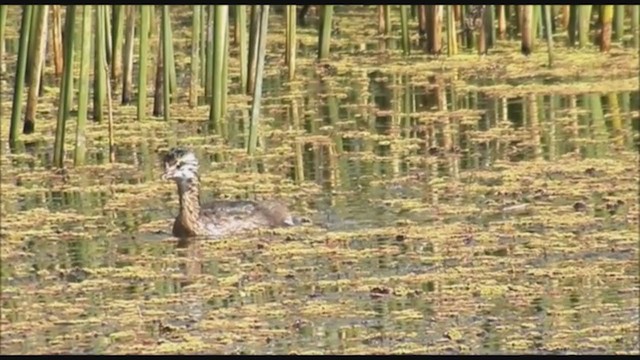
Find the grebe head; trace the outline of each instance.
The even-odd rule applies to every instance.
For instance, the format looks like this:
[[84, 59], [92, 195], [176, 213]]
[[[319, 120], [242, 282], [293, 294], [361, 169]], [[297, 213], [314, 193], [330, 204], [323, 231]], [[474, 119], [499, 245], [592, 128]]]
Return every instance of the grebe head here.
[[164, 180], [174, 180], [179, 184], [198, 177], [198, 172], [199, 164], [195, 154], [191, 151], [181, 148], [173, 148], [163, 157], [164, 171], [162, 178]]

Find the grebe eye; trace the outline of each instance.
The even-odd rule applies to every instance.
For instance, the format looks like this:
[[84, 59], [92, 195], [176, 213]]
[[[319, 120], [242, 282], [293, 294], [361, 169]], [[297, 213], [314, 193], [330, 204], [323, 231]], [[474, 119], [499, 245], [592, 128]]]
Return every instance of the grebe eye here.
[[182, 167], [183, 163], [178, 163], [176, 166], [177, 169], [180, 169]]

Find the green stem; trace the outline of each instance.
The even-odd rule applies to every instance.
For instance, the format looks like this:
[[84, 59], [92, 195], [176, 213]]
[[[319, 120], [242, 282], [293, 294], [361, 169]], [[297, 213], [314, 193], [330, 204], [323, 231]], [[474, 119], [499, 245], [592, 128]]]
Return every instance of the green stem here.
[[206, 52], [205, 93], [205, 98], [208, 99], [212, 96], [213, 74], [214, 54], [213, 37], [215, 36], [213, 31], [215, 11], [215, 5], [209, 5], [208, 7], [206, 27]]
[[114, 81], [120, 78], [122, 66], [122, 52], [123, 40], [125, 17], [125, 5], [114, 5], [113, 11], [114, 17], [114, 25], [112, 29], [112, 42], [113, 40], [112, 49], [111, 77]]
[[123, 72], [122, 77], [123, 81], [122, 94], [122, 104], [126, 105], [131, 103], [133, 88], [133, 65], [134, 43], [135, 22], [136, 14], [135, 16], [136, 6], [127, 6], [125, 13], [126, 15], [126, 27], [123, 60]]
[[215, 15], [214, 27], [213, 56], [213, 63], [212, 76], [213, 80], [212, 87], [212, 100], [210, 110], [210, 124], [217, 127], [220, 123], [222, 116], [222, 92], [227, 91], [224, 87], [223, 74], [225, 50], [226, 31], [228, 15], [228, 5], [215, 5], [214, 13]]
[[86, 146], [86, 141], [85, 132], [88, 109], [89, 87], [89, 80], [91, 60], [91, 22], [93, 6], [89, 5], [84, 5], [83, 9], [81, 35], [81, 51], [78, 96], [78, 115], [76, 133], [74, 159], [74, 165], [78, 166], [83, 164], [85, 160]]
[[201, 87], [204, 88], [206, 84], [206, 78], [207, 50], [207, 43], [208, 39], [207, 32], [207, 15], [208, 11], [206, 6], [201, 5], [200, 16], [200, 58], [199, 75], [198, 77]]
[[170, 116], [170, 100], [171, 96], [170, 83], [170, 79], [171, 73], [170, 68], [172, 60], [171, 47], [171, 38], [170, 34], [171, 28], [169, 14], [169, 5], [162, 5], [162, 40], [163, 60], [163, 84], [164, 82], [163, 90], [164, 120], [169, 122]]
[[226, 20], [226, 24], [224, 28], [224, 40], [223, 61], [221, 75], [222, 80], [221, 89], [221, 101], [220, 118], [224, 118], [226, 111], [227, 100], [228, 92], [228, 76], [229, 44], [229, 11], [227, 6], [227, 11], [225, 12]]
[[193, 31], [191, 46], [191, 69], [189, 104], [192, 108], [197, 106], [198, 96], [198, 86], [200, 54], [200, 41], [201, 13], [202, 5], [194, 5], [193, 8], [192, 27]]
[[249, 46], [248, 51], [247, 82], [247, 86], [246, 91], [248, 95], [253, 95], [254, 84], [257, 60], [258, 48], [258, 42], [257, 40], [259, 36], [260, 26], [259, 27], [260, 19], [260, 5], [252, 5], [251, 9]]
[[322, 17], [320, 25], [320, 30], [319, 55], [318, 59], [324, 59], [329, 56], [330, 48], [330, 41], [332, 26], [333, 9], [333, 5], [322, 5], [323, 9], [322, 13]]
[[140, 5], [141, 13], [141, 17], [139, 49], [139, 54], [138, 93], [138, 102], [137, 117], [138, 121], [145, 120], [147, 93], [147, 71], [149, 55], [148, 52], [149, 48], [148, 39], [149, 41], [150, 18], [152, 10], [152, 5]]
[[253, 94], [251, 113], [250, 128], [248, 148], [248, 153], [251, 155], [255, 154], [257, 146], [257, 138], [258, 123], [260, 112], [260, 105], [262, 93], [262, 76], [264, 65], [264, 58], [265, 56], [268, 19], [269, 5], [261, 5], [260, 7], [262, 10], [259, 23], [260, 23], [260, 29], [259, 34], [256, 40], [258, 41], [257, 63], [254, 82], [255, 86]]
[[168, 39], [167, 47], [169, 64], [169, 87], [170, 94], [175, 94], [177, 90], [177, 81], [175, 60], [173, 44], [173, 38], [170, 13], [169, 11], [166, 16], [167, 18], [166, 24], [166, 28]]
[[617, 41], [621, 40], [624, 35], [624, 25], [625, 9], [625, 5], [615, 5], [614, 25], [614, 31], [613, 35], [614, 35], [613, 39]]
[[592, 5], [578, 5], [578, 27], [579, 47], [582, 48], [586, 46], [588, 42], [588, 38], [590, 25]]
[[[4, 74], [6, 70], [6, 66], [4, 62], [5, 37], [5, 29], [7, 10], [7, 5], [0, 5], [0, 79], [4, 77]], [[3, 111], [2, 101], [0, 101], [0, 115]], [[0, 98], [2, 98], [3, 92], [3, 87], [0, 87]]]
[[18, 139], [18, 127], [22, 111], [23, 100], [22, 102], [28, 53], [28, 47], [29, 33], [31, 26], [32, 13], [33, 9], [33, 5], [24, 5], [23, 8], [22, 21], [20, 33], [19, 47], [15, 81], [14, 82], [14, 92], [10, 128], [9, 140], [11, 147], [15, 146]]
[[454, 14], [454, 5], [446, 5], [447, 17], [447, 40], [448, 56], [457, 55], [457, 32]]
[[410, 47], [410, 43], [408, 27], [408, 13], [407, 9], [408, 5], [400, 5], [401, 28], [403, 53], [405, 55], [409, 55], [411, 51]]
[[63, 69], [63, 77], [61, 83], [60, 99], [58, 109], [58, 114], [54, 146], [54, 165], [59, 168], [63, 168], [64, 154], [64, 147], [65, 127], [66, 123], [72, 103], [73, 97], [73, 53], [74, 39], [73, 32], [75, 21], [75, 5], [68, 5], [66, 10], [65, 23], [65, 34], [70, 34], [70, 36], [65, 36], [63, 48], [64, 52]]
[[36, 28], [34, 19], [36, 19], [41, 11], [41, 6], [34, 5], [32, 9], [30, 23], [30, 28], [28, 34], [28, 45], [27, 66], [25, 76], [25, 81], [30, 84], [32, 74], [34, 54], [36, 45], [34, 41], [31, 40], [35, 38]]
[[97, 20], [95, 26], [95, 43], [94, 75], [95, 79], [94, 84], [94, 103], [93, 110], [95, 122], [102, 123], [103, 119], [103, 113], [106, 88], [106, 74], [105, 70], [106, 58], [106, 47], [105, 28], [104, 24], [106, 15], [105, 10], [106, 5], [96, 5], [96, 14]]
[[35, 45], [33, 56], [31, 63], [33, 70], [32, 76], [29, 80], [29, 87], [23, 133], [28, 134], [32, 133], [35, 129], [35, 121], [38, 98], [42, 77], [45, 52], [47, 25], [47, 17], [48, 5], [42, 5], [37, 13], [32, 15], [32, 22], [31, 27], [36, 29], [33, 39], [28, 40]]
[[632, 9], [632, 15], [631, 28], [633, 36], [633, 45], [636, 50], [640, 50], [640, 5], [631, 5]]
[[295, 76], [295, 71], [296, 51], [297, 47], [296, 40], [296, 25], [297, 18], [296, 9], [296, 5], [286, 5], [287, 23], [287, 28], [286, 51], [286, 55], [285, 57], [288, 68], [288, 75], [289, 80], [293, 80]]
[[110, 64], [113, 62], [112, 57], [112, 47], [113, 43], [111, 23], [110, 19], [113, 17], [109, 16], [111, 8], [110, 6], [104, 5], [102, 9], [103, 17], [103, 32], [105, 40], [104, 39], [105, 47], [105, 63]]
[[487, 45], [486, 43], [487, 48], [491, 48], [495, 45], [497, 37], [496, 32], [495, 20], [496, 6], [494, 5], [487, 5], [485, 10], [485, 14], [483, 22], [483, 26], [485, 27], [485, 32], [487, 35]]
[[553, 67], [553, 40], [552, 36], [551, 15], [551, 5], [541, 5], [544, 6], [545, 24], [547, 41], [548, 49], [548, 64], [549, 68]]
[[236, 23], [235, 25], [237, 29], [238, 39], [239, 54], [240, 68], [240, 78], [241, 82], [240, 87], [242, 93], [246, 93], [247, 85], [248, 68], [247, 61], [248, 52], [247, 35], [246, 12], [246, 5], [236, 5]]

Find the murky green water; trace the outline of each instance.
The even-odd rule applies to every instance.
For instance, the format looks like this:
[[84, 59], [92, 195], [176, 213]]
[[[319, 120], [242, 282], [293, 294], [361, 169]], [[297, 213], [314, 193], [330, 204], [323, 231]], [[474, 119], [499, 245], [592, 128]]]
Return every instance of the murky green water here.
[[[338, 16], [341, 28], [334, 69], [317, 68], [310, 53], [300, 58], [298, 82], [285, 82], [276, 33], [268, 59], [260, 155], [251, 160], [245, 153], [247, 106], [232, 88], [228, 122], [216, 130], [205, 122], [209, 107], [171, 109], [175, 122], [135, 122], [135, 107], [116, 107], [117, 163], [109, 166], [106, 125], [89, 124], [88, 166], [51, 171], [54, 116], [49, 107], [57, 100], [46, 100], [36, 131], [12, 154], [6, 146], [7, 117], [2, 115], [2, 213], [0, 350], [4, 353], [524, 353], [638, 353], [639, 292], [638, 259], [638, 145], [639, 113], [638, 78], [622, 72], [595, 78], [556, 74], [517, 77], [509, 66], [540, 69], [544, 55], [527, 59], [510, 55], [518, 45], [510, 42], [483, 60], [468, 56], [476, 65], [461, 65], [463, 61], [380, 55], [373, 50], [356, 55], [348, 44], [356, 43], [355, 26]], [[191, 146], [201, 159], [204, 198], [280, 198], [315, 225], [240, 235], [219, 241], [179, 243], [168, 235], [178, 204], [173, 184], [160, 181], [159, 153], [174, 145]], [[589, 53], [595, 63], [614, 61], [599, 54]], [[10, 94], [2, 93], [3, 109], [10, 109]], [[503, 66], [504, 74], [491, 70], [493, 62]], [[377, 40], [366, 38], [367, 50]], [[74, 149], [69, 135], [69, 160]]]

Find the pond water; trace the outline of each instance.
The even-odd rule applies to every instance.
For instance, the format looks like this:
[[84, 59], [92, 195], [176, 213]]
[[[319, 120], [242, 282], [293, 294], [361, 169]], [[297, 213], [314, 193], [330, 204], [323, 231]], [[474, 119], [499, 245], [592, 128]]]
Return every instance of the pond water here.
[[[557, 64], [571, 71], [544, 70], [545, 54], [519, 57], [517, 42], [506, 42], [484, 59], [471, 54], [452, 59], [381, 54], [373, 50], [351, 50], [356, 27], [338, 15], [341, 32], [331, 65], [315, 65], [310, 30], [303, 30], [297, 81], [287, 82], [281, 56], [282, 32], [274, 34], [267, 60], [259, 152], [253, 159], [245, 154], [249, 104], [238, 94], [233, 62], [227, 122], [210, 127], [206, 104], [190, 110], [181, 99], [172, 107], [172, 123], [154, 119], [136, 123], [134, 106], [115, 106], [116, 164], [109, 164], [106, 124], [88, 124], [87, 166], [73, 167], [73, 136], [67, 136], [67, 168], [52, 170], [56, 99], [43, 99], [36, 131], [10, 152], [6, 143], [11, 94], [2, 92], [2, 212], [0, 352], [5, 353], [327, 353], [639, 353], [638, 132], [640, 127], [637, 54], [621, 51], [619, 58], [589, 52], [576, 61], [568, 55]], [[180, 242], [168, 235], [178, 206], [174, 184], [161, 181], [160, 154], [175, 145], [191, 147], [200, 158], [203, 201], [218, 198], [258, 199], [279, 198], [313, 223], [301, 227], [260, 231], [221, 239]], [[631, 68], [604, 75], [611, 64], [628, 63]], [[579, 76], [591, 64], [597, 69], [594, 76]], [[66, 130], [75, 135], [73, 120]], [[366, 49], [377, 41], [368, 37]]]

